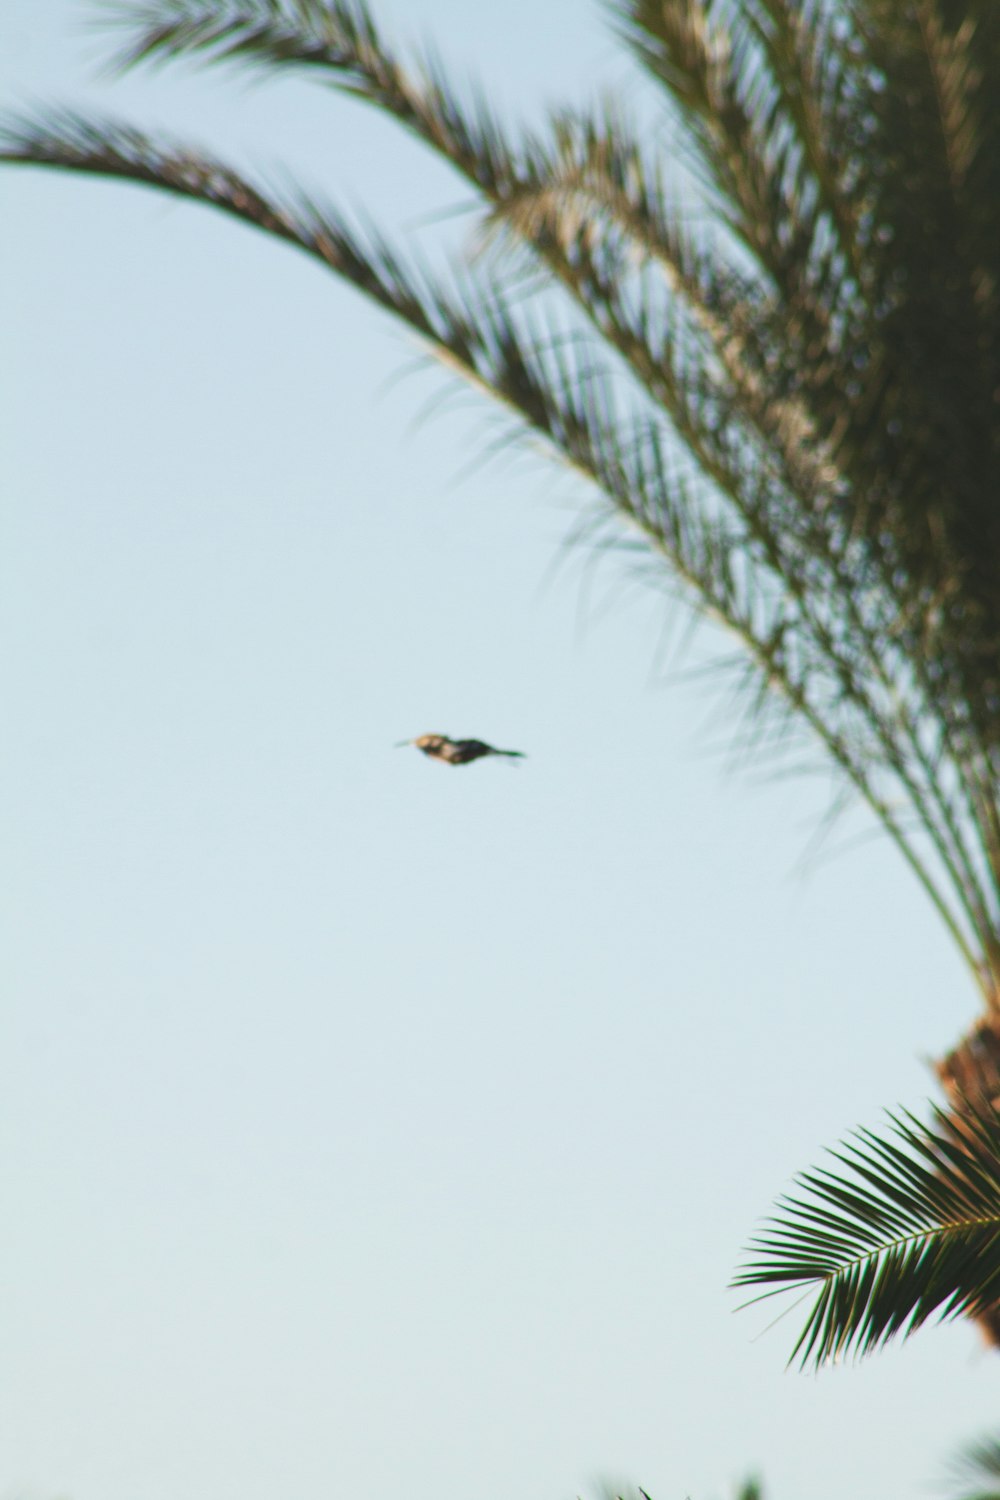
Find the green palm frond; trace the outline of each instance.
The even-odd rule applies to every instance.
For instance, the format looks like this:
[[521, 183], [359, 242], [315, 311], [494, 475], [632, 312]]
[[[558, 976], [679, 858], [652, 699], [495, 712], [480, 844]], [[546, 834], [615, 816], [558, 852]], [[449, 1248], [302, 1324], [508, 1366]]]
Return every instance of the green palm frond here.
[[[197, 150], [155, 140], [132, 127], [59, 112], [6, 124], [0, 142], [5, 160], [121, 178], [201, 201], [302, 249], [407, 324], [429, 349], [604, 495], [696, 607], [734, 631], [749, 665], [758, 741], [779, 744], [788, 723], [803, 724], [901, 849], [988, 996], [1000, 988], [1000, 515], [991, 492], [1000, 441], [1000, 11], [984, 0], [620, 0], [618, 26], [666, 111], [690, 174], [681, 179], [617, 107], [555, 111], [541, 131], [502, 126], [480, 90], [455, 88], [435, 60], [398, 56], [361, 0], [114, 0], [102, 13], [122, 39], [119, 62], [231, 64], [284, 78], [298, 74], [353, 95], [390, 116], [452, 167], [477, 195], [470, 257], [433, 275], [294, 186], [272, 191]], [[692, 229], [691, 182], [701, 183], [702, 209]]]
[[1000, 1437], [979, 1440], [954, 1458], [949, 1466], [949, 1490], [955, 1500], [1000, 1500]]
[[1000, 1300], [1000, 1114], [982, 1109], [964, 1118], [960, 1130], [936, 1109], [934, 1128], [924, 1128], [910, 1115], [891, 1116], [888, 1134], [859, 1130], [848, 1144], [831, 1154], [845, 1171], [811, 1171], [799, 1177], [796, 1192], [777, 1201], [777, 1214], [751, 1242], [748, 1259], [733, 1282], [736, 1287], [767, 1287], [761, 1298], [788, 1291], [816, 1291], [816, 1298], [790, 1358], [815, 1367], [875, 1350], [899, 1334], [908, 1335], [934, 1315], [942, 1319], [982, 1312]]
[[[633, 1490], [621, 1490], [616, 1487], [605, 1487], [601, 1492], [600, 1500], [651, 1500], [645, 1489], [638, 1487]], [[763, 1500], [764, 1493], [761, 1484], [757, 1479], [751, 1478], [742, 1483], [735, 1495], [733, 1500]]]

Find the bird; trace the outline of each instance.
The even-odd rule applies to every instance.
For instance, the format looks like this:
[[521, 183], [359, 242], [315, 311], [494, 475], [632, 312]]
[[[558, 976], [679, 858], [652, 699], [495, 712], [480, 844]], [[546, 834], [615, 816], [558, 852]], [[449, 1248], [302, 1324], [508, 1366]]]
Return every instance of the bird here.
[[463, 765], [484, 757], [493, 755], [524, 759], [524, 752], [498, 749], [478, 739], [455, 740], [442, 734], [425, 734], [410, 740], [398, 742], [396, 748], [413, 745], [427, 756], [451, 765]]

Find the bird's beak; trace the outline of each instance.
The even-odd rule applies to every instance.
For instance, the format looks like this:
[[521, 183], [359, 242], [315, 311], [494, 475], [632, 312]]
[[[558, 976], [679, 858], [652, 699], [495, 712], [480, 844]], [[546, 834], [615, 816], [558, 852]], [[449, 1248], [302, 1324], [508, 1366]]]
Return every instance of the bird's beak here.
[[412, 745], [413, 741], [411, 740], [405, 740], [407, 741], [396, 742], [392, 748], [400, 748]]

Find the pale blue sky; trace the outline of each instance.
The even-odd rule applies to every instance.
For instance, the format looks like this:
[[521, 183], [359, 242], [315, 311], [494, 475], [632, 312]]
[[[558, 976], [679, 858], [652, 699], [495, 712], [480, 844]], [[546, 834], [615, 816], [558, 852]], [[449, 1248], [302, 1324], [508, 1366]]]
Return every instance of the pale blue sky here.
[[[314, 265], [247, 229], [137, 189], [12, 170], [0, 175], [3, 392], [0, 680], [4, 849], [3, 1178], [0, 1500], [272, 1500], [276, 1496], [398, 1495], [415, 1500], [567, 1500], [609, 1476], [642, 1483], [657, 1500], [712, 1500], [757, 1468], [772, 1500], [870, 1500], [924, 1495], [954, 1446], [991, 1428], [1000, 1398], [1000, 1368], [966, 1327], [932, 1330], [869, 1364], [808, 1378], [783, 1370], [797, 1314], [762, 1338], [764, 1313], [736, 1313], [726, 1284], [753, 1224], [791, 1177], [852, 1126], [929, 1093], [925, 1059], [958, 1038], [976, 998], [927, 905], [890, 847], [874, 841], [803, 878], [795, 871], [828, 795], [823, 779], [766, 785], [725, 763], [733, 701], [716, 687], [657, 680], [657, 640], [673, 605], [652, 588], [619, 601], [628, 573], [611, 558], [587, 585], [580, 555], [548, 574], [586, 495], [535, 458], [477, 464], [492, 428], [476, 401], [419, 424], [435, 376], [392, 380], [413, 358], [407, 337]], [[284, 88], [183, 72], [101, 82], [81, 0], [2, 0], [0, 100], [92, 102], [246, 161], [280, 164], [428, 245], [419, 217], [463, 199], [454, 182], [368, 111], [304, 84]], [[453, 0], [396, 0], [378, 11], [484, 80], [513, 111], [628, 83], [599, 7], [549, 0], [473, 8]], [[448, 769], [391, 746], [400, 737], [441, 730], [525, 749], [527, 762]]]

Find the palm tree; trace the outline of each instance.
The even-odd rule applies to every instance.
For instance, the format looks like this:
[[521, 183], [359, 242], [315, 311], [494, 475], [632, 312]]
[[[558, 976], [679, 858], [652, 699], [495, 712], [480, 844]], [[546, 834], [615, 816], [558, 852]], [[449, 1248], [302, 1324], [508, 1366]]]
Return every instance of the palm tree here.
[[[304, 251], [406, 323], [449, 369], [493, 400], [631, 526], [693, 607], [737, 636], [758, 751], [780, 756], [798, 725], [838, 770], [844, 800], [859, 799], [895, 843], [948, 929], [980, 992], [983, 1010], [968, 1036], [938, 1065], [958, 1129], [969, 1108], [1000, 1097], [1000, 516], [991, 485], [1000, 449], [1000, 8], [991, 0], [617, 0], [616, 25], [671, 133], [671, 162], [660, 160], [620, 107], [560, 111], [532, 134], [502, 125], [482, 98], [464, 104], [436, 61], [400, 61], [361, 0], [119, 0], [111, 19], [123, 27], [123, 63], [190, 59], [315, 78], [374, 104], [441, 157], [472, 187], [478, 206], [473, 255], [435, 277], [409, 263], [376, 231], [360, 232], [333, 209], [295, 189], [272, 192], [200, 150], [156, 139], [129, 125], [59, 111], [7, 123], [0, 143], [5, 160], [120, 178], [206, 203]], [[1000, 1312], [981, 1299], [968, 1305], [1000, 1345]]]

